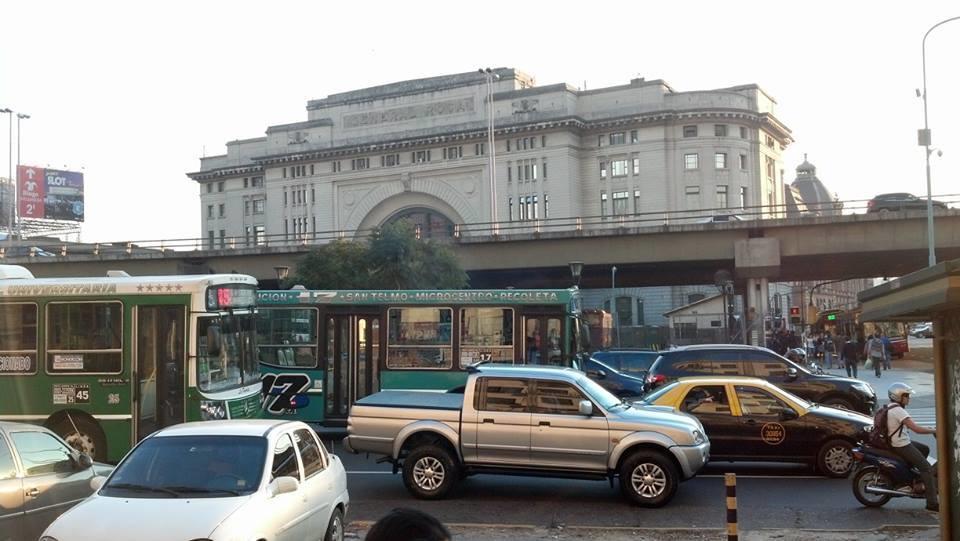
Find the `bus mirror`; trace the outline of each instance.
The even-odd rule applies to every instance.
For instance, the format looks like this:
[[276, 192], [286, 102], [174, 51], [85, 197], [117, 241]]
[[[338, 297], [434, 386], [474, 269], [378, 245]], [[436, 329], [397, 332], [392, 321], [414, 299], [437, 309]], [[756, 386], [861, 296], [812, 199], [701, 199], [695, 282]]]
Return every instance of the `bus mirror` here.
[[219, 356], [220, 353], [221, 337], [220, 325], [216, 324], [210, 324], [207, 329], [207, 354], [211, 356]]

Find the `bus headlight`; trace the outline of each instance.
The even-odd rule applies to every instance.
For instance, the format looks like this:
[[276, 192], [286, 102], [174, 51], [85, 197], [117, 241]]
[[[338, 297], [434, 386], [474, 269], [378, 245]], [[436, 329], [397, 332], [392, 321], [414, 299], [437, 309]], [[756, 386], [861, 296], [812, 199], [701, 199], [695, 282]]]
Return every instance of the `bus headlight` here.
[[202, 400], [200, 406], [202, 420], [206, 421], [211, 420], [220, 420], [227, 419], [227, 412], [225, 403], [222, 401], [216, 401]]

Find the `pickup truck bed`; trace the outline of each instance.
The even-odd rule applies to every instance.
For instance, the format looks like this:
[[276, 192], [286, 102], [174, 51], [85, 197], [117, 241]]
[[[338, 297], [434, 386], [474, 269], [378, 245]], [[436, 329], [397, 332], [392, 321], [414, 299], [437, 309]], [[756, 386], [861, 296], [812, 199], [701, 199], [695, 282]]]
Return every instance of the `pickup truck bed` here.
[[464, 394], [414, 391], [383, 391], [363, 398], [357, 401], [354, 405], [395, 408], [412, 408], [423, 409], [454, 410], [459, 411], [462, 407]]

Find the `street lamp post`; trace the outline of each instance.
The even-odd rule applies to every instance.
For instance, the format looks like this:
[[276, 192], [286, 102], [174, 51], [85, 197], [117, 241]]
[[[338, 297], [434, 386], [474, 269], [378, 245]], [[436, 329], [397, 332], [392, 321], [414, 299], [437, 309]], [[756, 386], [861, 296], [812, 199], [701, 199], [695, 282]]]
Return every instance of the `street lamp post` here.
[[0, 113], [5, 113], [9, 115], [9, 128], [8, 151], [8, 181], [10, 185], [10, 195], [6, 196], [2, 201], [2, 205], [4, 209], [8, 209], [8, 221], [7, 237], [8, 243], [12, 242], [11, 236], [12, 232], [12, 228], [11, 223], [12, 217], [9, 212], [12, 212], [12, 194], [16, 187], [13, 181], [13, 159], [12, 155], [13, 147], [13, 110], [9, 108], [2, 108]]
[[[17, 194], [16, 187], [19, 187], [19, 178], [18, 182], [14, 183], [15, 188], [13, 192], [13, 197], [11, 197], [11, 210], [8, 216], [8, 230], [12, 231], [13, 226], [17, 224], [18, 232], [20, 232], [19, 220], [16, 219], [19, 211], [16, 204]], [[31, 119], [30, 115], [23, 113], [17, 113], [17, 175], [19, 176], [21, 161], [20, 157], [21, 153], [21, 130], [20, 121], [24, 119]], [[18, 235], [18, 237], [22, 237], [22, 235]]]
[[924, 111], [924, 128], [918, 133], [918, 141], [920, 145], [925, 147], [925, 157], [927, 192], [927, 225], [928, 247], [928, 266], [936, 266], [935, 243], [932, 197], [932, 189], [930, 163], [931, 145], [931, 134], [928, 121], [928, 101], [926, 79], [926, 63], [925, 46], [927, 37], [936, 28], [950, 21], [960, 20], [959, 16], [943, 20], [933, 25], [924, 35], [922, 41], [922, 55], [923, 89], [922, 96]]

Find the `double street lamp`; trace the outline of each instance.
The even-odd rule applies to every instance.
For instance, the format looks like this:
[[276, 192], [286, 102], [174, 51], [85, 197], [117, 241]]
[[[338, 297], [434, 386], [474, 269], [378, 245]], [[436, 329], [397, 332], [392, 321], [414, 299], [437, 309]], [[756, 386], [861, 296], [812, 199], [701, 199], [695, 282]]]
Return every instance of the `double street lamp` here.
[[960, 20], [959, 16], [943, 20], [933, 25], [924, 35], [922, 41], [923, 90], [921, 95], [924, 108], [924, 128], [918, 132], [918, 143], [925, 148], [927, 195], [927, 215], [928, 259], [929, 266], [936, 266], [935, 243], [932, 196], [932, 189], [930, 163], [930, 155], [934, 151], [931, 147], [931, 134], [928, 121], [928, 100], [926, 78], [926, 55], [925, 51], [926, 39], [934, 29], [950, 21]]
[[7, 217], [7, 238], [8, 242], [12, 242], [13, 229], [14, 223], [14, 216], [16, 212], [15, 203], [15, 196], [18, 185], [13, 176], [13, 117], [16, 113], [17, 123], [17, 154], [16, 163], [19, 171], [20, 160], [21, 120], [30, 119], [30, 115], [16, 112], [9, 108], [1, 108], [0, 113], [9, 114], [8, 164], [8, 178], [9, 186], [0, 193], [0, 208], [6, 209]]
[[492, 225], [492, 233], [497, 235], [498, 231], [497, 198], [496, 189], [496, 174], [495, 169], [496, 165], [494, 131], [494, 116], [495, 112], [494, 103], [494, 90], [493, 83], [501, 78], [495, 71], [490, 68], [482, 68], [478, 71], [485, 76], [487, 91], [487, 141], [489, 161], [488, 167], [490, 180], [490, 214]]

